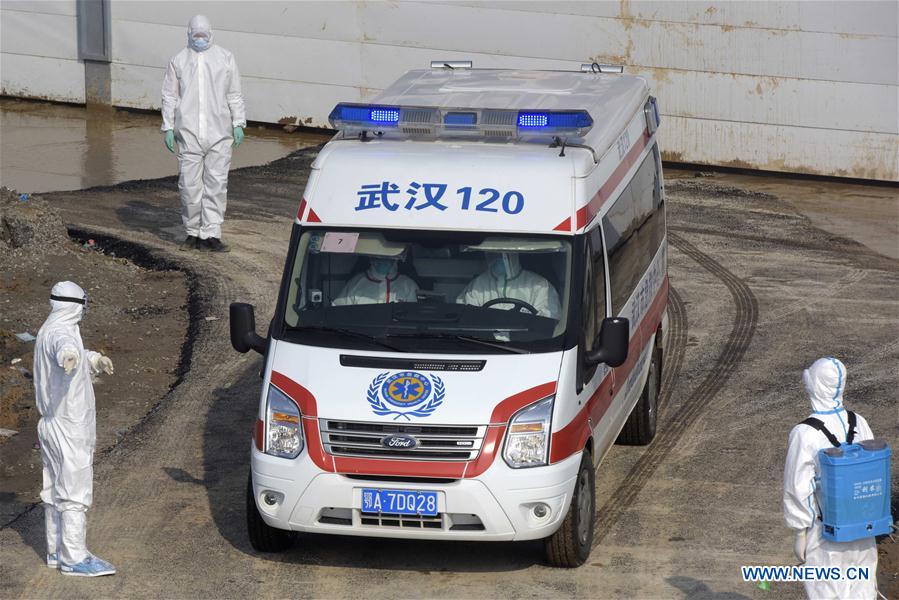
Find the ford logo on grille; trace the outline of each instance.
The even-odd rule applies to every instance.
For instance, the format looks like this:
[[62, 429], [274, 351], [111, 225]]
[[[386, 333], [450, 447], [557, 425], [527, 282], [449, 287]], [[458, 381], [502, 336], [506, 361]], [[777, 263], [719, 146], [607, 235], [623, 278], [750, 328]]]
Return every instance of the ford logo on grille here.
[[385, 448], [394, 449], [413, 449], [418, 445], [418, 441], [413, 437], [402, 435], [390, 435], [381, 439], [381, 443]]

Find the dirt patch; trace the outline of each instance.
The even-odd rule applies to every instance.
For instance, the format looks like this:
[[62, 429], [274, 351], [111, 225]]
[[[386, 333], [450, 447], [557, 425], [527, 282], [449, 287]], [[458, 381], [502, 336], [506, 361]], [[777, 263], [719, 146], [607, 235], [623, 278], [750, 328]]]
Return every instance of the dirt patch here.
[[[878, 591], [886, 597], [892, 599], [899, 598], [899, 537], [895, 534], [878, 538], [878, 562], [877, 575]], [[899, 502], [895, 499], [899, 498], [899, 480], [894, 475], [892, 483], [892, 513], [894, 525], [899, 523]]]
[[26, 194], [20, 194], [5, 187], [0, 187], [0, 242], [8, 249], [19, 254], [23, 252], [30, 253], [56, 250], [67, 241], [65, 228], [59, 214], [41, 200], [32, 199]]
[[134, 264], [126, 248], [110, 238], [71, 239], [56, 209], [36, 196], [22, 202], [16, 193], [5, 188], [0, 189], [0, 321], [0, 429], [16, 431], [0, 435], [2, 496], [0, 500], [0, 523], [4, 523], [39, 498], [41, 463], [36, 436], [37, 412], [34, 403], [32, 369], [34, 341], [22, 341], [14, 334], [25, 333], [35, 335], [49, 312], [48, 295], [54, 282], [71, 279], [87, 291], [90, 302], [80, 329], [86, 347], [109, 355], [115, 364], [115, 376], [101, 376], [96, 382], [98, 451], [116, 444], [163, 397], [180, 376], [179, 366], [188, 328], [188, 276], [171, 264], [146, 258]]
[[[722, 184], [706, 180], [689, 180], [679, 179], [665, 185], [667, 193], [684, 193], [699, 196], [722, 198], [732, 201], [736, 198], [748, 198], [774, 200], [775, 195], [739, 187]], [[710, 173], [700, 172], [694, 176], [700, 178], [710, 177]]]

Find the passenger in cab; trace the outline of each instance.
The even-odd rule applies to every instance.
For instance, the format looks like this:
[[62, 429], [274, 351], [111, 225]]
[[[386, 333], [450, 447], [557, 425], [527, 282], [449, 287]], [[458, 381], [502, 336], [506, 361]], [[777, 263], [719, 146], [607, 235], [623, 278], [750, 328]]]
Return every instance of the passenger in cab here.
[[[456, 303], [483, 306], [493, 300], [505, 298], [518, 300], [526, 303], [535, 309], [537, 315], [559, 320], [561, 312], [561, 307], [558, 292], [550, 282], [539, 274], [521, 268], [518, 254], [513, 252], [487, 252], [486, 256], [488, 268], [470, 282], [457, 298]], [[509, 309], [517, 309], [527, 313], [533, 312], [526, 306], [518, 306], [513, 303], [495, 303], [490, 308]]]
[[419, 287], [411, 278], [398, 273], [398, 259], [385, 257], [370, 257], [368, 270], [352, 277], [333, 301], [334, 306], [399, 302], [416, 302]]

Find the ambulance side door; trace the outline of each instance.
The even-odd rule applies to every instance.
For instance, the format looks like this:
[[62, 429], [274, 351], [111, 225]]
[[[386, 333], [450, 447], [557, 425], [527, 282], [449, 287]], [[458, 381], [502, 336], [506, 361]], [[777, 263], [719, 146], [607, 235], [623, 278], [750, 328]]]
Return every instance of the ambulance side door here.
[[[599, 226], [585, 234], [584, 255], [584, 280], [582, 304], [582, 316], [579, 354], [580, 360], [578, 369], [577, 392], [579, 404], [590, 406], [590, 425], [594, 432], [594, 441], [610, 437], [603, 434], [604, 423], [602, 417], [611, 402], [613, 390], [612, 379], [612, 370], [604, 364], [590, 366], [585, 364], [584, 358], [587, 352], [593, 349], [599, 342], [599, 333], [607, 308], [605, 260], [601, 235]], [[594, 464], [605, 454], [606, 448], [595, 447], [594, 452]]]

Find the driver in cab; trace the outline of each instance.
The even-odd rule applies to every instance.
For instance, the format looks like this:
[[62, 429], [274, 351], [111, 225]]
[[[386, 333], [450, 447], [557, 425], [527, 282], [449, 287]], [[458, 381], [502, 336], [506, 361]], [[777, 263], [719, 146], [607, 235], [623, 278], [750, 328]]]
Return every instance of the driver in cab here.
[[352, 277], [333, 301], [333, 306], [406, 302], [416, 302], [419, 287], [411, 278], [398, 273], [398, 260], [394, 258], [380, 257], [369, 257], [369, 266], [367, 270]]
[[[483, 306], [493, 300], [502, 299], [518, 300], [528, 304], [536, 310], [536, 314], [558, 320], [562, 311], [558, 294], [554, 287], [547, 279], [536, 273], [521, 268], [518, 254], [511, 252], [486, 252], [487, 270], [473, 279], [457, 297], [456, 303], [479, 306]], [[514, 303], [504, 303], [499, 302], [490, 305], [491, 308], [519, 310], [526, 313], [533, 313], [528, 307]]]

